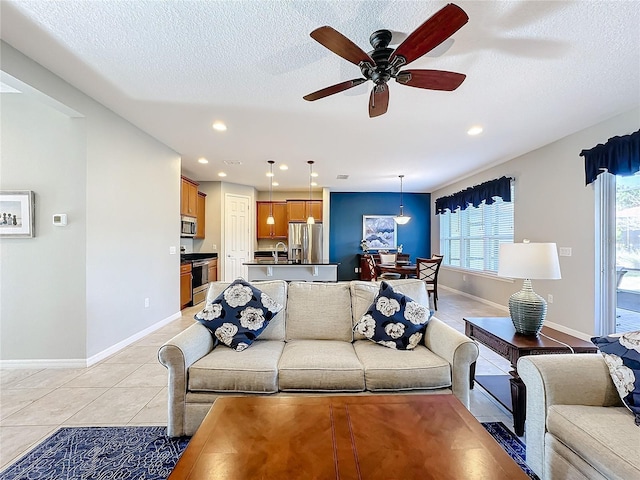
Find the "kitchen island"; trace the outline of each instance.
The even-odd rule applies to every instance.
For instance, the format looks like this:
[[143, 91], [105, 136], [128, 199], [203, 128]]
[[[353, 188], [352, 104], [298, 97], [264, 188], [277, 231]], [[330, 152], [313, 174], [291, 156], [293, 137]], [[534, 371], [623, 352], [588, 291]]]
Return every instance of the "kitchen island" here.
[[340, 263], [330, 262], [306, 263], [295, 263], [287, 261], [261, 261], [259, 262], [249, 262], [242, 264], [247, 266], [248, 272], [248, 281], [265, 280], [272, 280], [276, 279], [288, 281], [312, 281], [333, 282], [337, 282], [337, 268]]

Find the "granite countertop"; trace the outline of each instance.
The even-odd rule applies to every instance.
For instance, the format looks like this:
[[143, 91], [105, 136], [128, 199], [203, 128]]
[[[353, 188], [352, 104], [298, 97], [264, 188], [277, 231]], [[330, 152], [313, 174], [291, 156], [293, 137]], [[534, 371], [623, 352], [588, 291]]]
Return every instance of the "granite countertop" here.
[[196, 260], [213, 259], [218, 259], [218, 253], [202, 253], [180, 253], [181, 262], [187, 262]]

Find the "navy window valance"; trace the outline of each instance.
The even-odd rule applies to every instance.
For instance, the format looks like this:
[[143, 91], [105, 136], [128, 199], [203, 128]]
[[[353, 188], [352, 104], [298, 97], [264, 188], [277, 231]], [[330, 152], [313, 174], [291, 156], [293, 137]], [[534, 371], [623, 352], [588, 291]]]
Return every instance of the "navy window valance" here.
[[498, 197], [507, 202], [511, 201], [511, 177], [501, 177], [463, 190], [448, 196], [438, 198], [435, 202], [436, 210], [436, 214], [446, 213], [447, 209], [453, 212], [458, 208], [465, 210], [470, 204], [477, 208], [483, 201], [489, 205], [494, 203], [494, 197]]
[[585, 169], [586, 185], [592, 183], [601, 172], [606, 171], [612, 174], [625, 176], [632, 175], [640, 171], [640, 130], [629, 135], [612, 137], [604, 144], [600, 144], [588, 150], [582, 150], [580, 156], [585, 157]]

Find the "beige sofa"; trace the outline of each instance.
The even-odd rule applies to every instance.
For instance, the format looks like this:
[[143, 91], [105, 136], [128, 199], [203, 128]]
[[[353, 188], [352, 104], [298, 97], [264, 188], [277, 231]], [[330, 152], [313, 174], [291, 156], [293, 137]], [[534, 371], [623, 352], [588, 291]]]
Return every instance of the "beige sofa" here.
[[[395, 350], [376, 344], [353, 332], [353, 326], [368, 309], [379, 289], [379, 283], [359, 281], [330, 283], [273, 281], [252, 283], [285, 307], [275, 316], [253, 345], [240, 353], [224, 346], [214, 346], [211, 334], [202, 324], [195, 323], [159, 348], [159, 360], [168, 370], [168, 436], [193, 435], [216, 398], [221, 395], [331, 393], [369, 394], [379, 392], [420, 392], [450, 390], [467, 408], [469, 403], [469, 371], [479, 352], [477, 345], [463, 334], [434, 317], [429, 321], [423, 341], [413, 351]], [[398, 291], [425, 305], [430, 305], [424, 282], [415, 279], [388, 281]], [[214, 300], [229, 283], [212, 283], [207, 297]]]
[[640, 427], [635, 425], [633, 415], [622, 403], [601, 354], [562, 354], [564, 355], [529, 356], [520, 358], [516, 369], [527, 387], [526, 438], [526, 462], [541, 479], [596, 479], [621, 480], [640, 479]]

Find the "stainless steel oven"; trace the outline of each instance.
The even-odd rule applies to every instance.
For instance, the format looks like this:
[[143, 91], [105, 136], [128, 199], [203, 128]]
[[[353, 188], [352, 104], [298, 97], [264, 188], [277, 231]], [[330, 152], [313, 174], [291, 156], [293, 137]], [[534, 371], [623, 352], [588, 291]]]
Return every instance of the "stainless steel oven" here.
[[208, 266], [209, 260], [204, 261], [192, 261], [192, 288], [193, 298], [192, 297], [193, 306], [205, 300], [209, 283], [208, 276]]

